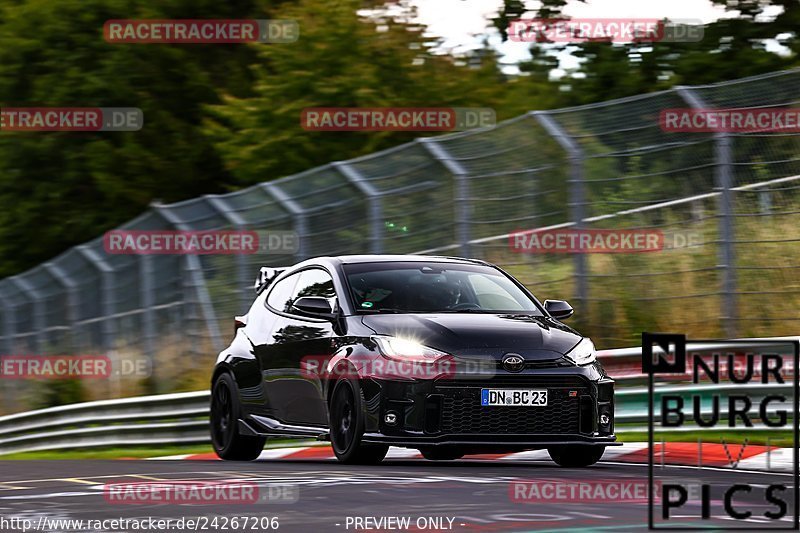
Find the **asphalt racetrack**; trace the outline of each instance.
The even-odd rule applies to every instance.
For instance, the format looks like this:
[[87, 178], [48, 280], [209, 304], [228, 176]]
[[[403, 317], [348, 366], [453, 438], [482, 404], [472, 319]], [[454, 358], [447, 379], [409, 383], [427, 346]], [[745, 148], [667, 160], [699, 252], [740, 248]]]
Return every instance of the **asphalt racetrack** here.
[[[569, 484], [647, 483], [647, 466], [605, 462], [586, 469], [563, 469], [548, 461], [497, 461], [490, 457], [450, 462], [431, 462], [419, 459], [388, 459], [380, 466], [346, 466], [327, 460], [292, 460], [239, 463], [204, 460], [126, 461], [6, 461], [0, 463], [0, 523], [2, 531], [20, 531], [23, 518], [32, 531], [137, 531], [132, 529], [90, 529], [91, 524], [64, 524], [53, 520], [176, 519], [204, 519], [193, 527], [172, 525], [170, 529], [152, 528], [138, 531], [196, 530], [203, 531], [269, 531], [270, 519], [277, 517], [276, 530], [319, 533], [341, 531], [636, 531], [647, 530], [647, 499], [626, 499], [622, 501], [530, 501], [526, 492], [522, 502], [513, 496], [515, 481], [547, 480]], [[294, 487], [296, 498], [292, 501], [240, 504], [179, 505], [153, 502], [122, 505], [108, 502], [105, 486], [110, 483], [152, 483], [179, 481], [222, 481], [255, 483], [260, 487]], [[789, 486], [786, 498], [793, 501], [792, 474], [716, 469], [668, 466], [656, 469], [662, 481], [696, 479], [712, 485], [712, 494], [735, 483], [748, 483], [757, 489], [779, 481]], [[738, 504], [755, 512], [750, 522], [732, 522], [725, 517], [720, 498], [712, 498], [712, 522], [699, 520], [699, 503], [687, 505], [676, 514], [686, 516], [680, 526], [759, 526], [760, 516], [768, 506], [760, 495], [737, 497]], [[410, 527], [397, 526], [403, 522], [377, 521], [383, 517], [408, 517]], [[232, 517], [249, 518], [251, 522], [233, 527]], [[791, 528], [792, 503], [788, 517], [781, 524]]]

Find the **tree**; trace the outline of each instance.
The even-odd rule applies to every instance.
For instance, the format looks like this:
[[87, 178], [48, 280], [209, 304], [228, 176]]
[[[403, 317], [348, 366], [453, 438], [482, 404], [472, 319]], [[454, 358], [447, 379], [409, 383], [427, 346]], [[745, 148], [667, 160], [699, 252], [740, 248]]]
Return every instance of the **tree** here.
[[281, 17], [299, 20], [302, 39], [293, 45], [259, 47], [253, 69], [256, 74], [254, 96], [245, 98], [227, 97], [223, 105], [213, 106], [207, 129], [225, 159], [227, 171], [235, 176], [237, 185], [245, 185], [276, 178], [316, 166], [394, 146], [418, 137], [421, 133], [389, 132], [307, 132], [300, 125], [301, 110], [310, 107], [427, 107], [450, 106], [494, 107], [502, 101], [503, 83], [493, 54], [485, 54], [477, 65], [430, 51], [437, 42], [424, 34], [425, 28], [413, 22], [414, 10], [378, 9], [358, 12], [359, 0], [343, 0], [332, 6], [327, 0], [303, 0], [281, 12]]
[[[475, 62], [430, 52], [435, 40], [424, 35], [424, 28], [413, 21], [411, 9], [374, 0], [307, 0], [297, 3], [284, 0], [238, 0], [220, 3], [209, 0], [20, 0], [0, 6], [0, 103], [3, 107], [66, 106], [142, 108], [145, 124], [141, 132], [69, 133], [0, 132], [0, 258], [0, 278], [27, 269], [139, 215], [155, 199], [170, 202], [221, 192], [410, 140], [414, 133], [343, 134], [307, 133], [299, 127], [300, 110], [307, 106], [446, 106], [500, 106], [502, 83], [493, 54], [483, 50]], [[108, 44], [103, 38], [103, 24], [110, 19], [173, 19], [178, 18], [278, 18], [299, 20], [302, 38], [295, 44], [209, 45]]]
[[154, 198], [175, 201], [225, 189], [230, 179], [217, 153], [198, 126], [205, 113], [203, 105], [220, 101], [217, 93], [246, 94], [250, 84], [249, 66], [253, 48], [234, 45], [170, 45], [110, 44], [103, 39], [103, 24], [110, 19], [163, 18], [264, 18], [280, 2], [248, 0], [233, 2], [166, 0], [157, 3], [125, 0], [28, 0], [5, 4], [0, 13], [0, 101], [2, 107], [67, 106], [90, 107], [137, 107], [143, 109], [145, 125], [139, 133], [0, 132], [0, 272], [0, 276], [12, 274], [48, 259], [72, 245], [82, 243], [141, 213]]
[[[580, 66], [560, 83], [568, 83], [571, 90], [564, 94], [564, 105], [574, 105], [595, 102], [665, 89], [678, 84], [703, 84], [732, 79], [784, 69], [798, 64], [800, 40], [795, 31], [800, 23], [800, 3], [794, 0], [713, 0], [724, 8], [734, 18], [722, 18], [705, 26], [704, 38], [699, 42], [679, 43], [668, 42], [615, 44], [601, 40], [565, 44], [551, 43], [544, 47], [540, 44], [533, 44], [531, 48], [535, 58], [520, 66], [523, 71], [530, 65], [540, 64], [542, 55], [554, 56], [566, 50], [580, 60]], [[564, 0], [547, 0], [537, 13], [524, 13], [525, 17], [562, 18]], [[521, 18], [519, 8], [507, 1], [504, 10], [512, 10], [513, 17], [507, 16], [503, 11], [495, 20], [499, 22], [509, 18]], [[769, 42], [781, 43], [789, 53], [781, 55], [767, 49]], [[778, 7], [782, 10], [778, 16], [768, 17]]]

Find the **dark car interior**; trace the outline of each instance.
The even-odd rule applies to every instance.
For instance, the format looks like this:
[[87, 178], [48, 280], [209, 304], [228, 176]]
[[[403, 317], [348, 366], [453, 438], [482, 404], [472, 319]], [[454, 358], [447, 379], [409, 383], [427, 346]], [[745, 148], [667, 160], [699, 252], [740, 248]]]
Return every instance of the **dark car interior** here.
[[348, 279], [356, 310], [369, 312], [392, 311], [418, 312], [477, 311], [520, 311], [527, 308], [499, 285], [489, 281], [491, 277], [461, 270], [436, 270], [425, 268], [409, 269], [381, 270], [351, 274]]

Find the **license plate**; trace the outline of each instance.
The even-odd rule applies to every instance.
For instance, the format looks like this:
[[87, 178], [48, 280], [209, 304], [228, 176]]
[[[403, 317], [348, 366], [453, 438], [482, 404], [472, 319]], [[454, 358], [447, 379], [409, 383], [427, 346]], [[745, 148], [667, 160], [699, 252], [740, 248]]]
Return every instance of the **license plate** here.
[[532, 407], [539, 406], [547, 406], [547, 390], [517, 389], [481, 389], [481, 406], [528, 406]]

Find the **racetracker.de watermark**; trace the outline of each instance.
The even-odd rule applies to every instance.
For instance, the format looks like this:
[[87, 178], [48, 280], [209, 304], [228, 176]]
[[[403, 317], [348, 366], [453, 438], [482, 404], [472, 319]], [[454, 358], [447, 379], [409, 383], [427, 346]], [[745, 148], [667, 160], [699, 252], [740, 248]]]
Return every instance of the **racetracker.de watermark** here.
[[659, 125], [664, 132], [688, 132], [711, 133], [719, 132], [742, 133], [773, 132], [778, 133], [800, 133], [800, 109], [794, 108], [728, 109], [708, 109], [674, 108], [662, 110], [659, 117]]
[[698, 232], [666, 232], [661, 230], [641, 229], [622, 230], [606, 229], [555, 229], [551, 230], [530, 230], [514, 232], [509, 235], [509, 246], [514, 253], [634, 253], [655, 252], [700, 246], [703, 242], [702, 235]]
[[456, 131], [495, 126], [496, 122], [495, 110], [488, 108], [463, 108], [441, 107], [415, 108], [326, 108], [305, 108], [301, 114], [301, 126], [308, 131]]
[[[649, 488], [648, 479], [644, 477], [638, 478], [592, 481], [559, 479], [551, 480], [522, 480], [512, 481], [509, 486], [509, 499], [515, 503], [560, 503], [564, 504], [581, 503], [598, 503], [611, 502], [644, 503], [648, 501]], [[660, 482], [656, 487], [656, 491], [660, 494]]]
[[701, 20], [678, 20], [670, 21], [659, 19], [637, 18], [576, 18], [572, 19], [556, 18], [529, 18], [511, 20], [507, 32], [510, 40], [516, 42], [555, 43], [579, 43], [591, 41], [606, 41], [614, 43], [653, 42], [700, 42], [704, 35], [704, 27]]
[[27, 354], [23, 355], [12, 355], [0, 355], [0, 380], [19, 380], [42, 379], [46, 380], [73, 379], [105, 379], [113, 377], [131, 377], [142, 378], [149, 377], [152, 372], [152, 364], [149, 359], [141, 358], [114, 358], [104, 355], [68, 355], [48, 356]]
[[217, 231], [136, 230], [113, 230], [106, 233], [103, 240], [106, 253], [117, 255], [121, 254], [142, 255], [215, 255], [266, 254], [295, 254], [299, 246], [299, 237], [295, 231], [239, 231], [235, 230]]
[[65, 518], [59, 514], [49, 515], [40, 513], [35, 520], [26, 516], [12, 516], [8, 518], [0, 515], [0, 531], [7, 533], [17, 532], [22, 533], [64, 531], [73, 533], [80, 532], [155, 532], [176, 531], [182, 533], [188, 531], [267, 531], [280, 529], [280, 522], [278, 516], [258, 515], [235, 516], [214, 514], [168, 518], [148, 517], [128, 518], [124, 517], [80, 518]]
[[5, 107], [0, 110], [0, 131], [14, 131], [18, 132], [33, 131], [53, 132], [60, 131], [64, 132], [133, 131], [142, 130], [144, 119], [141, 109], [125, 107], [113, 108], [42, 107], [19, 108]]
[[405, 358], [401, 356], [390, 358], [360, 359], [357, 355], [348, 360], [353, 364], [342, 365], [330, 355], [308, 355], [301, 359], [301, 374], [305, 379], [318, 380], [359, 379], [367, 377], [382, 379], [483, 379], [494, 376], [497, 371], [497, 363], [493, 360], [471, 359], [457, 360], [449, 355], [433, 361], [426, 362], [420, 361], [412, 356]]
[[176, 19], [172, 20], [108, 20], [104, 26], [104, 37], [107, 42], [115, 44], [232, 44], [255, 43], [291, 43], [299, 40], [299, 26], [295, 20], [282, 20], [256, 19], [252, 20], [188, 19]]
[[110, 357], [89, 355], [83, 356], [47, 356], [25, 355], [10, 355], [0, 357], [0, 379], [102, 379], [111, 376], [112, 368]]
[[108, 504], [129, 505], [169, 504], [174, 505], [218, 505], [279, 503], [286, 504], [296, 503], [299, 499], [299, 488], [295, 485], [273, 484], [262, 486], [254, 482], [244, 481], [189, 481], [178, 480], [158, 482], [130, 482], [110, 483], [103, 486], [103, 497]]

